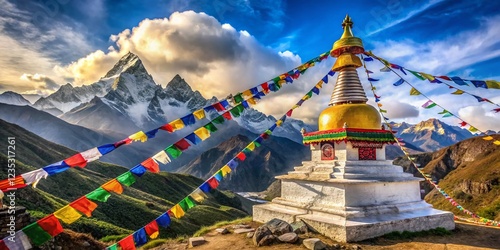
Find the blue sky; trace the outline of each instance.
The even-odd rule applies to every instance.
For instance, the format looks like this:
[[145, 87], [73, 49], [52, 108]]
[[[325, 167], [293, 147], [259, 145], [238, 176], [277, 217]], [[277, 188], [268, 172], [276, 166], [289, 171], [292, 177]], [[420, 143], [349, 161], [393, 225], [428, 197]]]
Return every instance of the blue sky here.
[[[354, 19], [354, 34], [363, 39], [366, 49], [408, 68], [438, 75], [449, 74], [476, 79], [500, 79], [497, 69], [500, 65], [500, 28], [495, 27], [500, 23], [500, 1], [474, 1], [434, 0], [430, 1], [402, 0], [299, 1], [229, 0], [197, 1], [180, 0], [118, 1], [90, 0], [84, 4], [75, 0], [29, 1], [0, 0], [0, 5], [5, 6], [0, 12], [0, 66], [5, 70], [0, 76], [0, 91], [13, 90], [18, 92], [48, 94], [68, 81], [74, 85], [89, 84], [98, 80], [128, 49], [139, 55], [158, 84], [164, 85], [179, 72], [195, 89], [199, 89], [206, 97], [215, 96], [221, 97], [228, 91], [235, 92], [269, 79], [329, 49], [342, 33], [340, 25], [347, 12]], [[458, 103], [446, 88], [420, 83], [422, 90], [447, 105], [452, 105], [449, 109], [475, 122], [483, 129], [500, 130], [500, 120], [490, 111], [493, 107], [471, 100]], [[416, 122], [436, 115], [437, 111], [420, 110], [425, 98], [408, 96], [406, 88], [394, 89], [389, 82], [397, 78], [376, 72], [376, 76], [388, 82], [378, 90], [384, 96], [388, 96], [388, 110], [396, 114], [398, 121]], [[299, 81], [282, 94], [274, 98], [285, 105], [294, 103], [316, 78], [331, 66], [333, 60], [329, 60]], [[328, 101], [329, 93], [324, 93], [317, 101], [297, 114], [311, 123]], [[499, 102], [499, 91], [468, 88], [472, 92]], [[268, 113], [278, 115], [284, 110], [263, 103], [260, 107]], [[372, 63], [373, 72], [382, 66]], [[212, 89], [224, 89], [224, 93]], [[324, 92], [332, 91], [327, 87]]]

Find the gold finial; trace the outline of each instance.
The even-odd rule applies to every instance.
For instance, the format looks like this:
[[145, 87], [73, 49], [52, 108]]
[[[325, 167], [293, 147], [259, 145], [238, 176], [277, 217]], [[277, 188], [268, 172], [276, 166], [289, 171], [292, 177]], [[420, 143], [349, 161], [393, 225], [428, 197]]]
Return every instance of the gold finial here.
[[352, 29], [354, 23], [349, 15], [346, 16], [342, 24], [344, 31], [340, 39], [335, 42], [331, 53], [333, 57], [338, 57], [342, 54], [346, 52], [350, 53], [355, 54], [363, 53], [364, 51], [363, 45], [361, 39], [354, 36], [351, 29]]

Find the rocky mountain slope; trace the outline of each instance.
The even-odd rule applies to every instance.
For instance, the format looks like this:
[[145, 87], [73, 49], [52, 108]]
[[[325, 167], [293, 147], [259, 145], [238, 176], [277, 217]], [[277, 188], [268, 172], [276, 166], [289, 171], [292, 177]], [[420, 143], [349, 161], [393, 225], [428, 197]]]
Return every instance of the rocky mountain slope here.
[[[129, 187], [124, 187], [124, 193], [120, 195], [113, 194], [106, 203], [99, 203], [91, 218], [83, 217], [73, 224], [63, 226], [75, 231], [89, 233], [96, 238], [101, 238], [108, 235], [125, 234], [131, 233], [152, 220], [168, 209], [191, 192], [202, 183], [201, 179], [188, 175], [165, 173], [156, 174], [146, 173], [142, 178], [136, 178], [136, 183]], [[120, 166], [98, 162], [94, 162], [85, 168], [74, 168], [40, 181], [36, 189], [31, 187], [16, 191], [16, 204], [27, 207], [34, 219], [40, 218], [58, 209], [79, 197], [95, 189], [108, 180], [128, 170]], [[45, 140], [28, 131], [16, 125], [0, 120], [0, 138], [16, 137], [16, 173], [20, 174], [33, 170], [35, 166], [44, 165], [61, 160], [66, 156], [74, 154], [72, 150]], [[203, 204], [197, 206], [188, 212], [185, 217], [179, 220], [173, 219], [171, 227], [161, 232], [162, 237], [173, 237], [178, 235], [191, 234], [204, 225], [210, 225], [219, 220], [229, 220], [247, 215], [239, 209], [240, 201], [231, 194], [214, 190]], [[0, 151], [0, 165], [7, 166], [7, 157]], [[7, 149], [7, 140], [0, 140], [0, 146]], [[1, 171], [0, 176], [1, 180], [6, 178], [6, 171]]]
[[7, 91], [1, 94], [0, 95], [0, 103], [2, 103], [20, 106], [29, 105], [31, 105], [31, 102], [30, 102], [21, 95], [11, 91]]
[[[415, 155], [416, 162], [420, 164], [425, 173], [431, 174], [432, 178], [449, 194], [461, 204], [470, 210], [490, 219], [500, 220], [500, 151], [499, 146], [495, 145], [490, 141], [483, 140], [481, 137], [474, 137], [434, 152]], [[430, 190], [430, 185], [426, 184], [426, 189], [431, 192], [426, 195], [425, 199], [437, 207], [446, 210], [453, 211], [456, 215], [466, 216], [447, 202], [441, 194], [435, 190]], [[395, 164], [404, 166], [405, 171], [418, 175], [415, 169], [409, 166], [409, 161], [400, 158], [395, 160]], [[496, 140], [500, 140], [500, 135], [492, 135]]]
[[[295, 166], [300, 165], [301, 161], [311, 158], [309, 148], [285, 138], [275, 137], [271, 137], [262, 143], [261, 147], [256, 148], [254, 152], [248, 154], [246, 160], [238, 165], [237, 169], [229, 176], [228, 180], [221, 184], [221, 188], [226, 188], [235, 191], [261, 191], [265, 189], [275, 180], [274, 177], [291, 170]], [[231, 159], [240, 151], [247, 146], [250, 140], [248, 136], [238, 135], [203, 153], [197, 158], [177, 171], [187, 173], [202, 178], [207, 178], [213, 174]], [[253, 135], [252, 139], [257, 136]]]

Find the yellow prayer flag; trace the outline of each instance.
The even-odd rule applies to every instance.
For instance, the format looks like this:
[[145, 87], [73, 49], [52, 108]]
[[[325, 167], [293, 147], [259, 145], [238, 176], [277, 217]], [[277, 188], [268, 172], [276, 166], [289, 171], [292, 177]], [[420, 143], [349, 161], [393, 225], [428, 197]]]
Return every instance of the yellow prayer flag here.
[[484, 140], [489, 140], [487, 141], [492, 140], [495, 139], [491, 136], [487, 136], [482, 138]]
[[310, 97], [308, 95], [304, 95], [306, 96], [302, 97], [302, 101], [303, 99], [304, 101], [309, 99]]
[[295, 105], [291, 108], [294, 109], [295, 109], [299, 107], [299, 105]]
[[473, 132], [477, 132], [478, 130], [478, 129], [472, 126], [470, 126], [469, 129], [469, 131]]
[[465, 92], [461, 90], [457, 90], [454, 92], [450, 94], [460, 95], [464, 93]]
[[382, 107], [383, 105], [381, 103], [377, 103], [378, 107]]
[[281, 126], [283, 122], [282, 120], [278, 120], [276, 123], [277, 126]]
[[148, 137], [147, 136], [143, 131], [139, 131], [139, 132], [133, 134], [128, 137], [130, 139], [134, 141], [139, 141], [139, 139], [142, 143], [143, 142], [147, 141]]
[[184, 210], [179, 206], [181, 205], [177, 204], [175, 206], [170, 209], [170, 210], [174, 216], [174, 217], [179, 219], [180, 218], [184, 216], [185, 214]]
[[421, 94], [418, 90], [413, 87], [412, 88], [410, 91], [410, 95], [420, 95]]
[[247, 98], [247, 102], [250, 104], [255, 105], [256, 103], [255, 99], [253, 97], [248, 99]]
[[209, 129], [208, 131], [205, 127], [201, 127], [193, 132], [203, 141], [210, 137], [210, 134]]
[[174, 131], [177, 130], [184, 128], [185, 125], [181, 119], [177, 119], [169, 123], [172, 127]]
[[322, 81], [318, 83], [315, 85], [317, 88], [322, 88], [323, 82]]
[[500, 145], [500, 141], [499, 140], [495, 140], [493, 143], [496, 145]]
[[77, 210], [72, 207], [68, 205], [67, 205], [62, 208], [54, 212], [54, 216], [59, 219], [66, 223], [66, 224], [70, 224], [79, 219], [82, 215]]
[[486, 80], [486, 84], [489, 89], [493, 88], [494, 89], [500, 89], [500, 82], [493, 80]]
[[193, 111], [193, 115], [194, 115], [196, 119], [200, 120], [204, 118], [205, 118], [205, 113], [204, 109], [199, 109], [201, 110], [198, 110], [194, 112]]
[[242, 95], [245, 96], [253, 96], [252, 92], [250, 91], [252, 90], [246, 90], [242, 92]]
[[281, 80], [277, 82], [279, 83], [278, 84], [281, 86], [287, 82], [285, 80]]
[[282, 80], [286, 78], [286, 76], [285, 75], [281, 75], [278, 77]]
[[252, 142], [245, 148], [247, 148], [251, 151], [253, 151], [255, 148], [255, 144], [256, 143]]
[[203, 191], [198, 188], [196, 190], [191, 193], [190, 197], [194, 199], [195, 201], [200, 203], [207, 198], [209, 197], [203, 192]]
[[436, 80], [435, 79], [433, 75], [432, 77], [432, 75], [420, 72], [419, 73], [420, 75], [425, 78], [429, 80], [430, 81]]
[[154, 239], [158, 237], [159, 233], [159, 231], [157, 231], [148, 236], [152, 239]]
[[230, 167], [227, 165], [226, 165], [221, 168], [221, 169], [223, 177], [224, 177], [232, 171]]

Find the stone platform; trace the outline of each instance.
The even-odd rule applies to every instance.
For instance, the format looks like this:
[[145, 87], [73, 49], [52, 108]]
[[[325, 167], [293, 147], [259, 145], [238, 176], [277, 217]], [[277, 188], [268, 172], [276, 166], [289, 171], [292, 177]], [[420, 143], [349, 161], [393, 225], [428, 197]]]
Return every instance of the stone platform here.
[[281, 180], [281, 197], [276, 198], [270, 203], [253, 206], [253, 217], [255, 221], [266, 222], [274, 218], [278, 218], [288, 222], [303, 221], [316, 231], [339, 242], [355, 242], [379, 236], [396, 231], [419, 231], [432, 229], [440, 227], [450, 230], [455, 227], [452, 213], [433, 209], [431, 205], [421, 199], [419, 183], [422, 179], [403, 172], [402, 168], [385, 160], [373, 161], [309, 161], [286, 175], [275, 177]]

